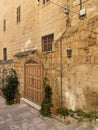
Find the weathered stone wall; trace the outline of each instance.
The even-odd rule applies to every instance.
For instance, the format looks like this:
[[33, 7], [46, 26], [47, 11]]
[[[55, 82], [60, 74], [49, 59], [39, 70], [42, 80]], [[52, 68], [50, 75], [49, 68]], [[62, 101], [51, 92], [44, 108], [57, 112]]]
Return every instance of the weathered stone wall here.
[[[98, 109], [98, 92], [97, 88], [98, 84], [98, 61], [97, 63], [98, 55], [98, 39], [97, 41], [98, 33], [98, 13], [96, 12], [91, 15], [91, 17], [85, 19], [77, 25], [75, 25], [71, 27], [69, 27], [63, 38], [62, 47], [62, 66], [63, 70], [62, 71], [62, 83], [63, 89], [62, 87], [63, 97], [63, 104], [69, 108], [76, 109], [80, 108], [86, 110]], [[68, 59], [65, 54], [66, 49], [70, 46], [72, 50], [72, 57]]]
[[[15, 1], [7, 0], [2, 0], [4, 1], [0, 1], [0, 13], [1, 11], [0, 18], [0, 22], [2, 26], [0, 26], [0, 42], [1, 48], [0, 55], [1, 59], [3, 57], [3, 53], [2, 48], [7, 47], [8, 53], [8, 58], [13, 58], [14, 55], [18, 52], [19, 52], [32, 49], [32, 48], [36, 48], [40, 51], [42, 51], [41, 37], [48, 34], [54, 33], [55, 35], [55, 39], [64, 29], [66, 17], [64, 15], [64, 9], [61, 8], [51, 3], [50, 2], [44, 5], [43, 4], [42, 0], [41, 0], [39, 6], [36, 1], [37, 0], [28, 0], [30, 1], [24, 0], [19, 0]], [[17, 25], [16, 18], [16, 10], [18, 6], [21, 6], [21, 23], [20, 21]], [[6, 31], [3, 31], [3, 20], [6, 19]], [[63, 5], [64, 4], [64, 0], [61, 1], [61, 2], [58, 0], [56, 2]]]
[[[43, 66], [43, 78], [46, 77], [49, 79], [49, 84], [51, 85], [53, 93], [53, 105], [60, 105], [62, 98], [62, 104], [66, 107], [73, 109], [81, 108], [86, 111], [94, 109], [98, 109], [98, 91], [97, 87], [98, 83], [98, 12], [98, 1], [96, 0], [90, 1], [92, 0], [83, 0], [82, 7], [86, 9], [86, 16], [84, 19], [80, 19], [78, 14], [80, 9], [79, 0], [72, 0], [68, 1], [62, 0], [55, 0], [56, 3], [65, 6], [66, 2], [68, 4], [71, 10], [68, 17], [64, 14], [64, 9], [51, 3], [47, 3], [46, 5], [43, 5], [41, 0], [39, 5], [36, 4], [36, 1], [28, 0], [30, 1], [24, 0], [11, 1], [4, 0], [5, 3], [1, 3], [0, 8], [1, 12], [0, 17], [1, 24], [4, 18], [8, 19], [7, 20], [7, 28], [6, 32], [2, 32], [2, 26], [0, 26], [0, 33], [1, 31], [0, 40], [0, 47], [1, 51], [0, 56], [2, 59], [2, 48], [7, 47], [8, 49], [8, 58], [12, 58], [18, 52], [19, 52], [35, 48], [37, 48], [37, 53], [21, 58], [14, 58], [14, 67], [17, 71], [20, 84], [19, 88], [21, 96], [24, 96], [24, 65], [29, 58], [34, 59], [41, 62]], [[42, 52], [41, 37], [50, 33], [54, 33], [54, 37], [53, 50], [52, 52]], [[21, 22], [18, 24], [16, 24], [16, 8], [21, 4]], [[72, 57], [70, 58], [67, 57], [66, 51], [69, 46], [72, 50]], [[66, 25], [66, 20], [69, 20], [67, 26]], [[65, 29], [68, 29], [64, 32], [64, 31]]]

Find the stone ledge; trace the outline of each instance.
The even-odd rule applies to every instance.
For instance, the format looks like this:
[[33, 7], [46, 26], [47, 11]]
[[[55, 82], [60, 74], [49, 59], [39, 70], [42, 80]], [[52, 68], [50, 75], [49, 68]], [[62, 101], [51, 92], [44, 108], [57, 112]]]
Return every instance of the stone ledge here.
[[26, 104], [36, 109], [36, 110], [40, 110], [42, 108], [40, 106], [32, 102], [25, 98], [21, 98], [20, 101], [21, 104]]

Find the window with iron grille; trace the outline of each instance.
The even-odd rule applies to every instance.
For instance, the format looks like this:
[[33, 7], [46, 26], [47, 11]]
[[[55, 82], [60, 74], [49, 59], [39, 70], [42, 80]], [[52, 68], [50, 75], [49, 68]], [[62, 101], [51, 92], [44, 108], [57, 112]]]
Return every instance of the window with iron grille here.
[[50, 1], [51, 0], [43, 0], [43, 4], [44, 4]]
[[3, 60], [6, 61], [7, 59], [7, 48], [3, 48]]
[[42, 39], [42, 51], [52, 51], [52, 45], [54, 38], [54, 34], [48, 34], [50, 35], [43, 36]]
[[6, 31], [6, 19], [4, 19], [3, 22], [3, 31]]
[[18, 24], [21, 20], [21, 9], [20, 5], [17, 9], [17, 22]]

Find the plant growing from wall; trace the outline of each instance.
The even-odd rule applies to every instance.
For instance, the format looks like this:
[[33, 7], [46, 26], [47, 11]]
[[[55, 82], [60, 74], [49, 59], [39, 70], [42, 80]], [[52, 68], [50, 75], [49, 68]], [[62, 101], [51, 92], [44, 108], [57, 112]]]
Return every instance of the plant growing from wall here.
[[10, 74], [6, 76], [8, 77], [6, 77], [4, 86], [2, 86], [2, 89], [1, 89], [3, 93], [4, 98], [6, 99], [6, 103], [10, 105], [11, 104], [13, 104], [15, 99], [16, 99], [16, 95], [18, 94], [18, 85], [19, 83], [17, 75], [15, 70], [14, 69], [10, 69], [9, 73]]
[[88, 118], [90, 122], [95, 121], [96, 121], [97, 118], [98, 120], [98, 111], [95, 110], [95, 111], [88, 112], [87, 114], [87, 118]]
[[41, 107], [40, 113], [44, 116], [50, 116], [51, 114], [50, 110], [52, 103], [51, 102], [52, 94], [52, 90], [50, 86], [51, 85], [46, 84], [46, 78], [43, 84], [44, 84], [44, 93], [42, 102]]
[[96, 111], [86, 112], [82, 111], [84, 110], [79, 109], [75, 111], [73, 111], [73, 110], [62, 107], [58, 109], [57, 114], [62, 117], [67, 118], [68, 116], [72, 116], [71, 117], [79, 122], [82, 122], [86, 120], [87, 121], [91, 123], [97, 122], [96, 121], [97, 118], [98, 120], [98, 111], [94, 110]]
[[61, 116], [62, 117], [63, 115], [64, 118], [69, 115], [68, 109], [64, 108], [59, 108], [57, 112], [57, 114]]

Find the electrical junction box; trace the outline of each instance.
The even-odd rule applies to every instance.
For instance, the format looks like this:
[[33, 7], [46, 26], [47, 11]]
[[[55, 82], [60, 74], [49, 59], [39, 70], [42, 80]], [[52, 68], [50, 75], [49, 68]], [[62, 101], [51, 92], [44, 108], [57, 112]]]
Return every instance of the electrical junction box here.
[[79, 17], [80, 15], [80, 18], [86, 15], [86, 9], [81, 9], [80, 12]]
[[69, 12], [69, 6], [67, 4], [65, 7], [65, 14], [67, 14], [68, 16]]

